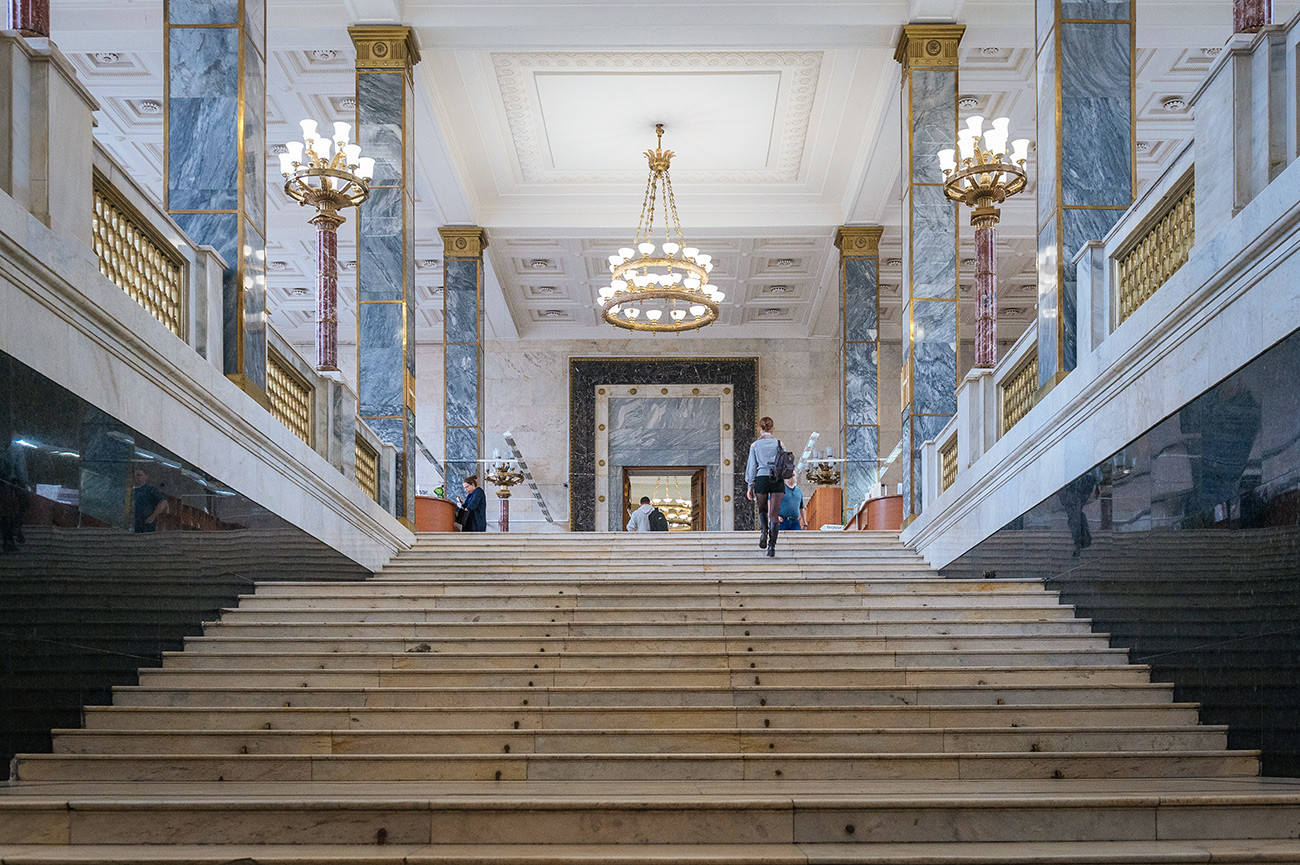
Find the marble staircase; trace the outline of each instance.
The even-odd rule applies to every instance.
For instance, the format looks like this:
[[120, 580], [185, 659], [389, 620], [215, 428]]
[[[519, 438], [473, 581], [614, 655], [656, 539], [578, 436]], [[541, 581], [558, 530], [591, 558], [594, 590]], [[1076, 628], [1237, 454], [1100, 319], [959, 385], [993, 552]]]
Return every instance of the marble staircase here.
[[381, 863], [592, 862], [1061, 863], [1300, 862], [1300, 781], [1259, 777], [1258, 753], [1228, 749], [1226, 727], [1198, 724], [1197, 705], [1182, 702], [1034, 579], [943, 579], [891, 536], [808, 532], [782, 534], [777, 559], [763, 557], [750, 534], [425, 536], [370, 581], [265, 582], [131, 685], [115, 688], [113, 706], [87, 707], [83, 728], [54, 731], [52, 754], [20, 754], [0, 792], [0, 863], [147, 862]]

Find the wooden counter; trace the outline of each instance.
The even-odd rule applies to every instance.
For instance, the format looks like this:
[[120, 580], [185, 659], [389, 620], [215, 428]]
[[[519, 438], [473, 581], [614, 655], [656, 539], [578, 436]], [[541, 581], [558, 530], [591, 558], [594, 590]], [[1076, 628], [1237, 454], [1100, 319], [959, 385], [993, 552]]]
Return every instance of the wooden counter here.
[[455, 517], [458, 510], [456, 503], [445, 499], [429, 496], [415, 496], [415, 519], [416, 531], [423, 532], [451, 532], [455, 530]]
[[903, 515], [903, 497], [899, 495], [877, 497], [866, 500], [860, 508], [850, 517], [845, 530], [884, 530], [897, 531], [901, 530]]
[[806, 506], [808, 525], [808, 530], [818, 530], [824, 525], [840, 525], [843, 517], [843, 490], [838, 486], [820, 486], [815, 489]]

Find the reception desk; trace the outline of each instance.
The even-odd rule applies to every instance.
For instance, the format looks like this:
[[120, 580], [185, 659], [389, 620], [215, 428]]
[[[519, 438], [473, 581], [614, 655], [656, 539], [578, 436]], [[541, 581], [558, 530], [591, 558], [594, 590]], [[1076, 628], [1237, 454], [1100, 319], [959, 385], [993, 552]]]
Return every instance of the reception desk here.
[[903, 515], [903, 498], [900, 494], [867, 499], [859, 509], [851, 516], [845, 526], [846, 530], [884, 530], [897, 531], [901, 530]]
[[417, 532], [451, 532], [455, 530], [455, 517], [458, 510], [456, 503], [449, 500], [430, 496], [415, 496], [415, 523]]
[[808, 502], [806, 511], [807, 515], [808, 529], [817, 530], [827, 524], [840, 525], [843, 515], [843, 490], [838, 486], [819, 486], [814, 491]]

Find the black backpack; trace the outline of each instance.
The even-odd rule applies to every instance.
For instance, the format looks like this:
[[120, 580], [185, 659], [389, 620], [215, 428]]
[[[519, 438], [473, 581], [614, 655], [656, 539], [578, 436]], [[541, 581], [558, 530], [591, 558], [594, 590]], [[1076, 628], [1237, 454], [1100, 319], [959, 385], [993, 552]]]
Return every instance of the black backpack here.
[[648, 522], [650, 531], [669, 531], [669, 524], [667, 518], [660, 509], [656, 507], [648, 514]]
[[770, 475], [773, 479], [784, 480], [794, 477], [795, 473], [796, 459], [794, 454], [784, 449], [782, 443], [778, 440], [777, 454], [773, 463]]

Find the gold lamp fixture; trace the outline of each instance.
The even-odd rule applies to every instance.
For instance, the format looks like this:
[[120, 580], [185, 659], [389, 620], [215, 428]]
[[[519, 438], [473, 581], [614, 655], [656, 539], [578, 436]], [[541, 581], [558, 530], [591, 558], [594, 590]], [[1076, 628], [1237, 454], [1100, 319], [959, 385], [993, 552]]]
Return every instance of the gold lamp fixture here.
[[[711, 256], [687, 245], [681, 231], [669, 170], [674, 151], [662, 149], [663, 124], [656, 124], [657, 148], [645, 152], [650, 170], [640, 219], [632, 247], [624, 247], [608, 257], [612, 283], [599, 291], [603, 320], [623, 329], [656, 333], [682, 332], [701, 328], [716, 321], [724, 294], [709, 285], [709, 273], [713, 268]], [[663, 213], [664, 241], [658, 247], [653, 239], [656, 213], [660, 208]]]

